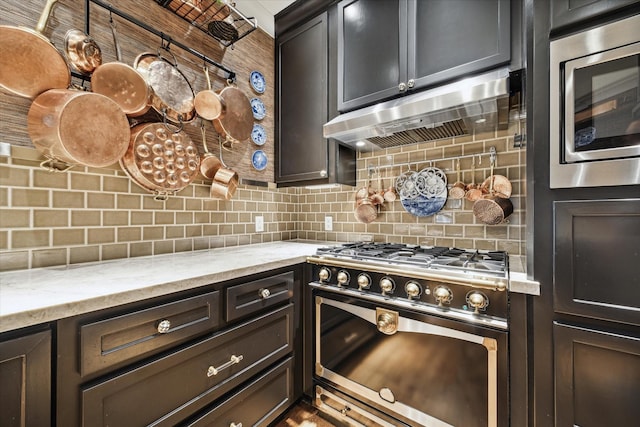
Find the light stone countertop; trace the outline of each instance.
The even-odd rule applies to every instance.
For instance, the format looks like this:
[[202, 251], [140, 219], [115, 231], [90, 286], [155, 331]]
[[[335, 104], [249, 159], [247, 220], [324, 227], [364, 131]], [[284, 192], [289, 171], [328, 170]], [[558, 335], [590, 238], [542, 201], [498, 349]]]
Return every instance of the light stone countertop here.
[[93, 263], [15, 271], [0, 273], [0, 332], [7, 331], [155, 297], [257, 273], [305, 262], [307, 256], [314, 254], [317, 248], [327, 244], [282, 241], [199, 251], [123, 259]]
[[[305, 262], [307, 256], [315, 254], [316, 248], [337, 243], [317, 242], [282, 241], [199, 251], [123, 259], [93, 263], [15, 271], [0, 273], [0, 332], [17, 329], [172, 293]], [[535, 295], [539, 295], [540, 283], [527, 279], [525, 274], [511, 272], [510, 291]]]

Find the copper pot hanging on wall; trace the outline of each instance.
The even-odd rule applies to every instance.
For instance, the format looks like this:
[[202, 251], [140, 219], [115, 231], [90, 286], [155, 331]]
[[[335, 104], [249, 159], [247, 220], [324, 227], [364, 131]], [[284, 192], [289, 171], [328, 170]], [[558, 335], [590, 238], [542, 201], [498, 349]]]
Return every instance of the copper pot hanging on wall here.
[[105, 167], [117, 162], [124, 154], [127, 148], [130, 134], [128, 121], [125, 114], [115, 102], [105, 96], [95, 93], [78, 90], [62, 89], [51, 89], [37, 96], [30, 107], [27, 117], [27, 129], [33, 143], [48, 159], [60, 161], [72, 165], [76, 164], [93, 167]]

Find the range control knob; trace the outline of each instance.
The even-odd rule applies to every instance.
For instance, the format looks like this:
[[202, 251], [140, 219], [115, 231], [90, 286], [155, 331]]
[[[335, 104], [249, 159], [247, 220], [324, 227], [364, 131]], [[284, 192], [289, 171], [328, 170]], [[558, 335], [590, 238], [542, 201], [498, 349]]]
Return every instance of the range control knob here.
[[395, 283], [394, 283], [393, 279], [390, 278], [385, 276], [380, 281], [380, 287], [383, 295], [385, 295], [388, 293], [392, 293], [395, 287]]
[[348, 272], [343, 270], [340, 270], [337, 274], [336, 278], [338, 286], [346, 285], [349, 281], [350, 277]]
[[415, 298], [420, 296], [422, 292], [420, 284], [414, 281], [408, 281], [405, 285], [405, 290], [409, 299]]
[[439, 285], [433, 290], [433, 294], [438, 305], [442, 307], [445, 304], [450, 304], [453, 297], [453, 293], [449, 287], [443, 285]]
[[466, 297], [466, 301], [469, 306], [474, 308], [474, 313], [479, 313], [480, 310], [485, 311], [487, 306], [489, 305], [489, 298], [483, 293], [479, 291], [474, 290], [467, 293]]
[[357, 279], [358, 289], [360, 290], [367, 289], [370, 287], [371, 283], [371, 279], [369, 275], [365, 273], [360, 273], [362, 274], [359, 274]]
[[324, 282], [328, 281], [331, 275], [329, 270], [328, 269], [323, 267], [319, 270], [318, 275], [320, 282]]

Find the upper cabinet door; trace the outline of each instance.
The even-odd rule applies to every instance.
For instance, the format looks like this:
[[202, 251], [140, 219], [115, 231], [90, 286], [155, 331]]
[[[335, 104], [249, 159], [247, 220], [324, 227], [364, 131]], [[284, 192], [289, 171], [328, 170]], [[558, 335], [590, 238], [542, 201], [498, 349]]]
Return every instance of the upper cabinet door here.
[[494, 67], [510, 61], [510, 0], [421, 0], [409, 3], [409, 86], [420, 88], [436, 84]]
[[344, 0], [338, 4], [338, 111], [344, 112], [396, 97], [450, 80], [486, 70], [509, 62], [511, 57], [511, 13], [510, 0]]
[[635, 4], [639, 0], [552, 0], [550, 4], [551, 10], [551, 26], [553, 30], [578, 23], [584, 20], [597, 17], [617, 10], [623, 7]]
[[328, 120], [328, 59], [327, 14], [324, 13], [302, 25], [278, 37], [277, 45], [278, 71], [278, 150], [277, 175], [275, 180], [279, 183], [308, 181], [328, 177], [328, 163], [329, 159], [327, 142], [323, 135], [322, 127]]
[[407, 70], [407, 0], [344, 0], [338, 4], [338, 110], [342, 112], [375, 102], [381, 99], [391, 97], [399, 93], [399, 83], [406, 82]]

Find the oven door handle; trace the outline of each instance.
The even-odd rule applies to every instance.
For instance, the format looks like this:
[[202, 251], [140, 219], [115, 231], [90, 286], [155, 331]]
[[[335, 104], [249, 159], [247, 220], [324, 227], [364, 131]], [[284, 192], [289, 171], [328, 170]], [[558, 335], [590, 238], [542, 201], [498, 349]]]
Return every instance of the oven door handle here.
[[[494, 339], [452, 329], [430, 324], [411, 319], [398, 316], [397, 319], [396, 331], [403, 332], [413, 332], [425, 334], [436, 335], [462, 340], [485, 346], [490, 351], [497, 347], [497, 341]], [[324, 303], [335, 307], [357, 316], [374, 325], [378, 326], [378, 318], [376, 310], [345, 303], [334, 300], [316, 296], [316, 312], [319, 316], [320, 310], [320, 305]]]

